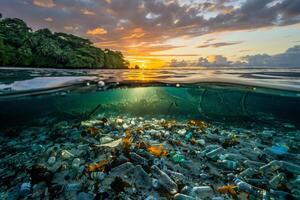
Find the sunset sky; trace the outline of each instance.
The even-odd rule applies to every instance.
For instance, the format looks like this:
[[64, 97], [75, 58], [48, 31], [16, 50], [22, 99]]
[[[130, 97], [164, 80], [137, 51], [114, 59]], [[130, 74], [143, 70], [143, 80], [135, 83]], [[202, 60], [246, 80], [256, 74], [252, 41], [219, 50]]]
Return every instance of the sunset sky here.
[[[0, 0], [0, 11], [4, 17], [16, 17], [22, 19], [35, 29], [48, 28], [56, 32], [67, 32], [90, 39], [98, 47], [122, 51], [132, 65], [138, 64], [142, 67], [149, 68], [165, 66], [198, 65], [209, 63], [219, 64], [236, 62], [251, 58], [254, 63], [259, 59], [269, 59], [275, 56], [271, 63], [291, 55], [300, 54], [300, 0]], [[256, 54], [269, 54], [264, 57]]]

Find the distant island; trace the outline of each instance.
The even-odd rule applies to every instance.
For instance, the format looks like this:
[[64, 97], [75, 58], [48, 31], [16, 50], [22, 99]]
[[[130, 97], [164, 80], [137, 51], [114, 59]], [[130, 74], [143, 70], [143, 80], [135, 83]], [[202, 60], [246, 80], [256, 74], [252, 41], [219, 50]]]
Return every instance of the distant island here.
[[53, 33], [48, 29], [41, 29], [34, 32], [23, 20], [16, 18], [2, 18], [0, 13], [0, 66], [42, 67], [53, 68], [71, 68], [73, 69], [80, 68], [101, 69], [99, 68], [118, 69], [129, 68], [129, 62], [125, 60], [123, 54], [119, 51], [114, 51], [107, 49], [101, 49], [93, 46], [91, 41], [74, 35], [58, 32]]

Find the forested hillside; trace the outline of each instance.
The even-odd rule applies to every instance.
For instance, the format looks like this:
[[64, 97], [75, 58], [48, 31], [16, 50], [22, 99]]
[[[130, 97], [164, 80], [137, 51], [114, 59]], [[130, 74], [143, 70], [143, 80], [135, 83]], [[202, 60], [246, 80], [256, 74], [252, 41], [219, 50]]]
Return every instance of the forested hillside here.
[[61, 33], [53, 33], [48, 29], [44, 29], [33, 31], [25, 22], [20, 19], [14, 18], [5, 18], [0, 20], [0, 66], [13, 66], [36, 67], [70, 68], [128, 68], [129, 64], [124, 58], [121, 52], [107, 49], [103, 50], [93, 46], [91, 41], [71, 34]]

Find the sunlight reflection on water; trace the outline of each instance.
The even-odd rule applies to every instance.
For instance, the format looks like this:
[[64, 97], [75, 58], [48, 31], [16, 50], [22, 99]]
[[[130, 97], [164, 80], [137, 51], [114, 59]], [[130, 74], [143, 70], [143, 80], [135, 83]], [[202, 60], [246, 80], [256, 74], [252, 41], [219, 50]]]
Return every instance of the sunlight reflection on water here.
[[5, 91], [15, 91], [37, 89], [47, 89], [60, 86], [70, 85], [93, 80], [95, 81], [141, 83], [157, 82], [164, 83], [183, 83], [187, 84], [200, 83], [219, 83], [238, 84], [259, 87], [263, 87], [279, 89], [300, 91], [300, 68], [221, 68], [209, 68], [205, 69], [201, 68], [190, 67], [188, 68], [169, 68], [146, 70], [78, 70], [56, 69], [38, 69], [4, 68], [0, 68], [0, 93], [5, 93]]

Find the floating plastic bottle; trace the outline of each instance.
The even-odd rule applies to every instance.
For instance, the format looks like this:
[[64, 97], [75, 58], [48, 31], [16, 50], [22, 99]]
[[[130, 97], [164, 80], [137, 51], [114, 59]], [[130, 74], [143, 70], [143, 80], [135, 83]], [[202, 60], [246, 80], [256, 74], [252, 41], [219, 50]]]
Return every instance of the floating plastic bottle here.
[[170, 194], [174, 194], [177, 193], [178, 189], [178, 187], [176, 183], [164, 172], [160, 170], [157, 166], [154, 165], [151, 167], [153, 176], [158, 179], [159, 184], [165, 188]]

